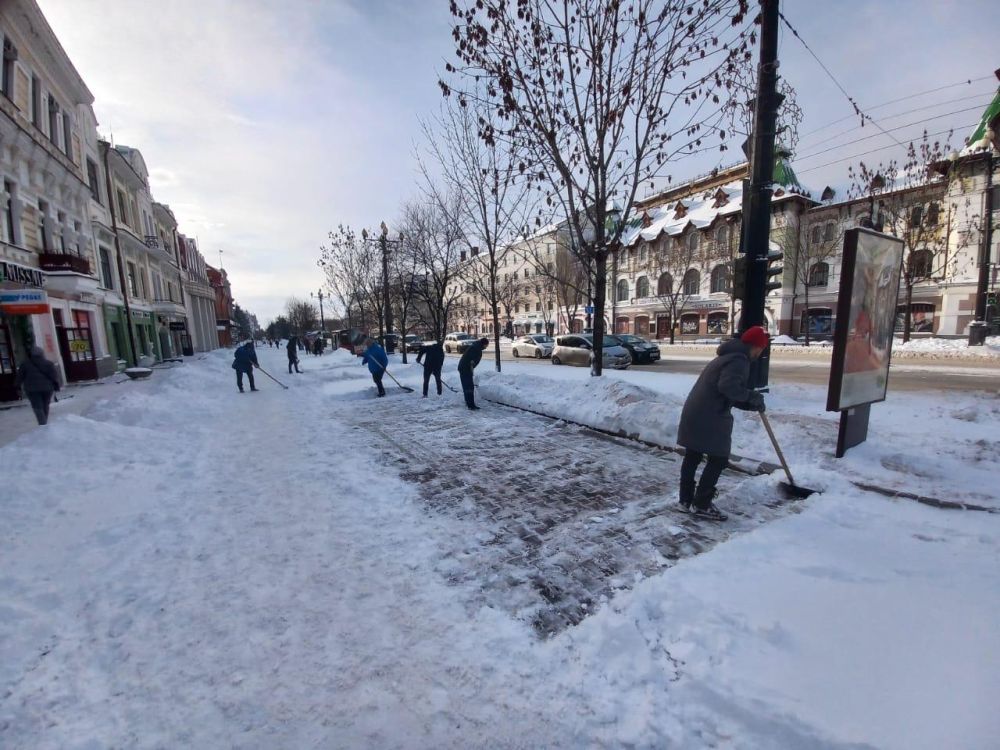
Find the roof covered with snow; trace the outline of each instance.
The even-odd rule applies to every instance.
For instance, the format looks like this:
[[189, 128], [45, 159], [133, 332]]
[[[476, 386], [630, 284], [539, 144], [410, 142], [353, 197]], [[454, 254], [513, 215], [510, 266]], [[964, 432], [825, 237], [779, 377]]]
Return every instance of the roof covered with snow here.
[[999, 87], [992, 101], [985, 110], [979, 122], [967, 140], [967, 145], [961, 152], [962, 157], [980, 151], [987, 150], [992, 147], [991, 138], [991, 123], [996, 122], [1000, 116], [1000, 89]]

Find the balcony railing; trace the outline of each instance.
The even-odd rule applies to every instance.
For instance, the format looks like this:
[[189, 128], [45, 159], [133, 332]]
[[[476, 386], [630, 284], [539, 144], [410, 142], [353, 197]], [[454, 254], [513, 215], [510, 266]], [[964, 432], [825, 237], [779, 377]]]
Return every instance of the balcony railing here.
[[91, 275], [90, 264], [88, 260], [82, 257], [68, 254], [50, 253], [43, 253], [39, 255], [39, 263], [42, 270], [49, 271], [69, 271], [85, 275]]
[[160, 245], [158, 236], [146, 235], [144, 239], [146, 246], [152, 249], [159, 249]]

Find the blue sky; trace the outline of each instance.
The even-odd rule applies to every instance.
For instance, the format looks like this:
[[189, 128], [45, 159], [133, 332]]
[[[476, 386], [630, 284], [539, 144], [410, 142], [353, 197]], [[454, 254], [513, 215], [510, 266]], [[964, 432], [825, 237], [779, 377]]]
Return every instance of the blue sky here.
[[[327, 232], [339, 223], [374, 226], [397, 215], [401, 203], [418, 192], [414, 151], [419, 139], [418, 117], [430, 117], [442, 102], [436, 80], [452, 50], [447, 0], [163, 0], [123, 0], [108, 14], [106, 0], [37, 0], [93, 94], [102, 135], [141, 149], [151, 170], [154, 196], [174, 209], [185, 233], [197, 236], [210, 263], [217, 263], [220, 248], [238, 301], [265, 322], [280, 312], [287, 297], [317, 291], [323, 280], [315, 262]], [[995, 54], [1000, 4], [985, 0], [844, 2], [786, 1], [782, 12], [863, 108], [959, 80], [989, 76], [1000, 62]], [[805, 114], [803, 134], [851, 113], [850, 105], [790, 33], [781, 32], [781, 73], [796, 89]], [[877, 117], [978, 93], [974, 98], [887, 120], [886, 128], [985, 102], [998, 83], [993, 78], [871, 111]], [[882, 136], [794, 164], [803, 182], [818, 191], [826, 184], [844, 185], [848, 161], [819, 170], [810, 168], [892, 142]], [[858, 124], [850, 120], [802, 138], [801, 155], [873, 134], [872, 126], [831, 139]], [[709, 170], [720, 161], [718, 155], [705, 155], [673, 170], [675, 180]], [[927, 123], [932, 131], [975, 122], [979, 113], [966, 112]], [[920, 135], [922, 124], [895, 133], [901, 141]], [[735, 142], [722, 161], [730, 163], [739, 151]], [[893, 156], [891, 149], [865, 159]], [[952, 140], [960, 146], [964, 128]]]

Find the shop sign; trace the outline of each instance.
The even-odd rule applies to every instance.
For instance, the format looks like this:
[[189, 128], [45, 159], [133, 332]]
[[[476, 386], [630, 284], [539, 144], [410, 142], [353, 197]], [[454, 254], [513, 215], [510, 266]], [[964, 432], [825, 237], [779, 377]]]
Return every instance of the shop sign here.
[[39, 269], [23, 266], [5, 261], [0, 261], [0, 282], [12, 282], [32, 287], [41, 288], [45, 287], [45, 274]]
[[78, 353], [84, 353], [90, 351], [89, 342], [85, 339], [75, 339], [69, 342], [69, 348], [71, 352]]
[[146, 311], [140, 311], [132, 310], [131, 313], [133, 319], [143, 321], [151, 321], [152, 317], [151, 313]]
[[4, 313], [17, 315], [38, 314], [47, 314], [50, 310], [45, 292], [40, 290], [0, 290], [0, 308]]
[[174, 331], [186, 331], [186, 322], [175, 322], [171, 321], [173, 322], [169, 322], [169, 330]]

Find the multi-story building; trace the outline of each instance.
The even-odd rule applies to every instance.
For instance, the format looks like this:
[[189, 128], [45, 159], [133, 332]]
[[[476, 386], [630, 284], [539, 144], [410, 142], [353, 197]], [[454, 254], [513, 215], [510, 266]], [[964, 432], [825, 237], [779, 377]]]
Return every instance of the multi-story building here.
[[185, 353], [192, 354], [193, 350], [190, 338], [187, 311], [184, 301], [183, 280], [180, 268], [176, 218], [168, 206], [154, 201], [152, 205], [153, 211], [153, 223], [157, 237], [147, 239], [147, 245], [157, 244], [158, 253], [153, 254], [152, 265], [154, 296], [154, 308], [160, 345], [164, 358], [179, 357]]
[[178, 234], [178, 248], [183, 285], [183, 292], [192, 346], [195, 351], [203, 352], [218, 348], [219, 344], [216, 322], [215, 309], [216, 293], [209, 280], [205, 260], [199, 250], [195, 239]]
[[225, 269], [216, 269], [208, 265], [206, 269], [209, 282], [215, 293], [215, 309], [216, 327], [218, 338], [218, 347], [230, 347], [234, 345], [233, 334], [235, 323], [233, 319], [233, 299], [229, 280]]
[[90, 219], [91, 183], [85, 162], [85, 132], [93, 121], [93, 97], [33, 0], [10, 0], [0, 5], [0, 35], [3, 45], [0, 95], [0, 263], [0, 401], [18, 397], [13, 388], [14, 367], [32, 345], [40, 345], [60, 369], [63, 378], [70, 381], [95, 378], [114, 370], [115, 362], [105, 335]]

